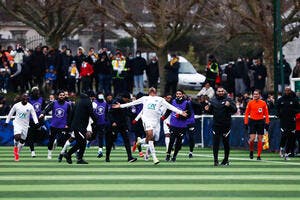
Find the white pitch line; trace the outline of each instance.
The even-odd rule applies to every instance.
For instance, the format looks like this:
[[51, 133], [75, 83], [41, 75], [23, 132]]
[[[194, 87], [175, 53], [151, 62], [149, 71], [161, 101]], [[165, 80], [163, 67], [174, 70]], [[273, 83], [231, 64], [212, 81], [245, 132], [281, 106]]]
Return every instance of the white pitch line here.
[[[257, 162], [272, 163], [276, 164], [291, 165], [295, 165], [300, 166], [300, 163], [298, 163], [287, 161], [276, 161], [264, 160], [258, 161], [254, 159], [251, 160], [250, 158], [244, 158], [234, 157], [230, 157], [229, 160], [237, 160], [253, 162]], [[213, 158], [213, 156], [211, 155], [201, 154], [197, 154], [193, 153], [193, 156], [200, 157]], [[178, 155], [186, 156], [189, 154], [183, 153], [178, 153]], [[163, 154], [167, 154], [165, 152], [161, 151], [157, 151], [157, 153]]]

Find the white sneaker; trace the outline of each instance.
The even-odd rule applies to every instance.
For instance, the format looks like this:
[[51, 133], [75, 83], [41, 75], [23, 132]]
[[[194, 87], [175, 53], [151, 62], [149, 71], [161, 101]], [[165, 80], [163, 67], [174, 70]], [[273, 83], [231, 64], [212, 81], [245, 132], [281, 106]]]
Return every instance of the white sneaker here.
[[159, 164], [160, 161], [155, 157], [153, 158], [153, 162], [155, 165]]
[[149, 155], [145, 154], [144, 155], [144, 159], [145, 161], [149, 161]]
[[5, 89], [3, 89], [3, 93], [6, 94], [7, 94], [7, 90]]
[[49, 150], [48, 149], [48, 154], [47, 158], [50, 159], [52, 159], [52, 152]]
[[280, 148], [279, 154], [282, 159], [285, 155], [284, 148]]
[[289, 155], [292, 153], [285, 153], [284, 156], [285, 161], [286, 160], [290, 160], [290, 159]]
[[35, 151], [31, 151], [31, 155], [33, 158], [36, 157]]

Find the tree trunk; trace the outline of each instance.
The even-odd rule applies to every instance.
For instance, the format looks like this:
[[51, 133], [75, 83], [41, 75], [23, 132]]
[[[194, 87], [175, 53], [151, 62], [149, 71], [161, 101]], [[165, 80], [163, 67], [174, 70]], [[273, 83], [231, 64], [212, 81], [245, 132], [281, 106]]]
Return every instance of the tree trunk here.
[[266, 89], [268, 92], [273, 91], [274, 91], [274, 68], [273, 51], [273, 46], [268, 44], [264, 50], [264, 60], [267, 70], [267, 78]]
[[160, 49], [156, 49], [159, 65], [160, 82], [160, 94], [161, 96], [165, 94], [165, 87], [167, 76], [166, 78], [165, 71], [164, 67], [168, 61], [168, 56], [167, 58], [168, 53], [167, 52], [167, 48], [158, 48]]
[[51, 47], [55, 49], [58, 49], [59, 47], [59, 45], [62, 40], [62, 38], [55, 35], [54, 36], [52, 35], [50, 36], [45, 36], [46, 44]]

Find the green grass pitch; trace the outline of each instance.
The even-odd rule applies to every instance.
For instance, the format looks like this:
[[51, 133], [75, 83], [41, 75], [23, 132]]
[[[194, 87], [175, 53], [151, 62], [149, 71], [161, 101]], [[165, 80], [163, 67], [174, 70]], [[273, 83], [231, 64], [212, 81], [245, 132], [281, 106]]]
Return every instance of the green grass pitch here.
[[[85, 152], [85, 159], [90, 163], [86, 165], [77, 165], [73, 156], [73, 165], [68, 165], [64, 159], [62, 163], [57, 162], [58, 149], [54, 151], [52, 160], [47, 160], [47, 147], [36, 147], [37, 158], [31, 158], [28, 147], [25, 147], [21, 153], [19, 162], [13, 162], [13, 147], [0, 147], [0, 199], [10, 200], [15, 199], [24, 200], [51, 199], [55, 200], [64, 199], [76, 200], [83, 199], [91, 199], [146, 200], [150, 199], [185, 200], [198, 199], [219, 200], [223, 199], [230, 200], [251, 199], [260, 200], [273, 199], [271, 200], [300, 199], [300, 157], [287, 161], [279, 158], [278, 154], [263, 152], [262, 161], [248, 160], [248, 151], [238, 150], [232, 150], [230, 157], [230, 166], [222, 167], [213, 167], [212, 149], [195, 148], [194, 158], [188, 159], [188, 147], [183, 147], [175, 163], [164, 161], [165, 155], [163, 146], [156, 149], [161, 163], [155, 166], [150, 159], [147, 163], [140, 157], [136, 163], [128, 163], [124, 147], [119, 147], [111, 152], [111, 163], [105, 163], [103, 158], [96, 158], [98, 148], [92, 147]], [[222, 149], [219, 156], [222, 157]]]

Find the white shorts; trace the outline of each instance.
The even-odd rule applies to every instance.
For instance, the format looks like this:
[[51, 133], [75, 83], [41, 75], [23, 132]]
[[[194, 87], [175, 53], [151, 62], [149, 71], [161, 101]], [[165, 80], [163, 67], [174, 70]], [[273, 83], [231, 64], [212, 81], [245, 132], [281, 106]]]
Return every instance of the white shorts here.
[[146, 131], [153, 130], [153, 136], [155, 141], [158, 141], [159, 140], [160, 132], [160, 121], [145, 121], [143, 122], [144, 130]]
[[17, 125], [14, 124], [14, 135], [21, 134], [21, 139], [26, 140], [28, 131], [28, 127], [21, 126]]

